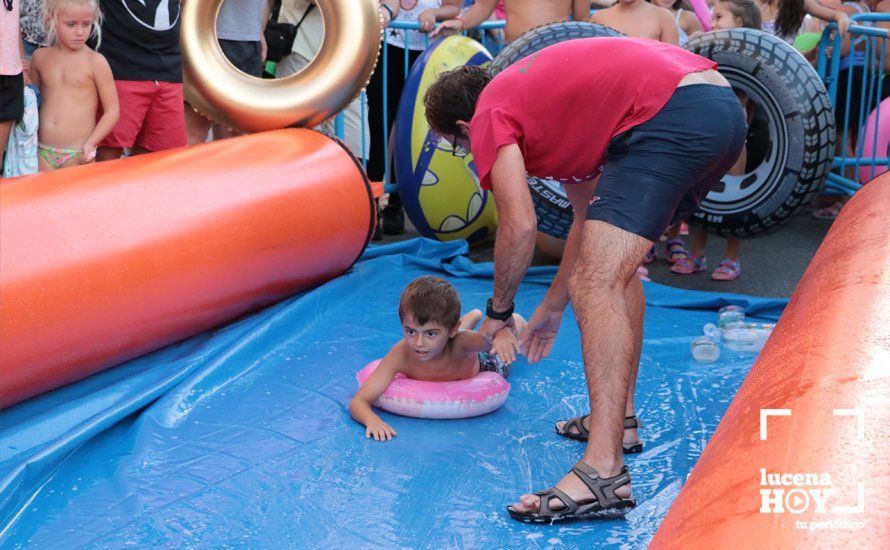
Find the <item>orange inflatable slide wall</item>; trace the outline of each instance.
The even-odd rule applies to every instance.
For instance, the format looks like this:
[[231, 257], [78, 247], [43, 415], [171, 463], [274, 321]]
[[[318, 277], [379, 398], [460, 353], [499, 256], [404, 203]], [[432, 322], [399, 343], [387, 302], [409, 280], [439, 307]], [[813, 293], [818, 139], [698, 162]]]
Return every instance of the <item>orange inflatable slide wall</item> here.
[[374, 202], [368, 182], [353, 157], [335, 141], [311, 130], [288, 129], [232, 139], [199, 146], [19, 178], [0, 187], [0, 409], [210, 328], [344, 273], [363, 252], [374, 226]]
[[890, 303], [890, 174], [873, 181], [856, 194], [838, 217], [796, 289], [775, 330], [726, 413], [654, 539], [652, 548], [887, 548], [890, 533]]

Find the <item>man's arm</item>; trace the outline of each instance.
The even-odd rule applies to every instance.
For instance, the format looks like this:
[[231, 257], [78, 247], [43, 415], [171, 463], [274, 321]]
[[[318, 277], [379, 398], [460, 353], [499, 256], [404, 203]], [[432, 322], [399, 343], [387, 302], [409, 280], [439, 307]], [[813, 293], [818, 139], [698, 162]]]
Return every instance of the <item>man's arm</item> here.
[[491, 304], [496, 311], [505, 311], [509, 308], [517, 292], [520, 282], [529, 268], [534, 251], [536, 224], [535, 212], [527, 182], [524, 161], [518, 145], [513, 144], [500, 147], [491, 172], [493, 192], [498, 213], [499, 223], [494, 250], [494, 295]]

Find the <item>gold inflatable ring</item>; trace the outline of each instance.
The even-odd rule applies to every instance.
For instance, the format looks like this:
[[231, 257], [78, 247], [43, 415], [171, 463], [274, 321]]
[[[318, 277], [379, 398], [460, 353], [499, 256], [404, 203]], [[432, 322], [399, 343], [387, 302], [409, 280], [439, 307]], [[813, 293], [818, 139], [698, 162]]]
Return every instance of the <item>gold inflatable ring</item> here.
[[247, 131], [256, 132], [292, 126], [314, 126], [338, 113], [366, 86], [375, 67], [381, 41], [383, 28], [377, 0], [316, 0], [324, 22], [324, 38], [316, 57], [302, 71], [282, 79], [260, 79], [241, 72], [228, 61], [219, 45], [216, 30], [216, 20], [222, 0], [193, 0], [184, 2], [181, 32], [185, 100], [201, 113], [225, 125]]

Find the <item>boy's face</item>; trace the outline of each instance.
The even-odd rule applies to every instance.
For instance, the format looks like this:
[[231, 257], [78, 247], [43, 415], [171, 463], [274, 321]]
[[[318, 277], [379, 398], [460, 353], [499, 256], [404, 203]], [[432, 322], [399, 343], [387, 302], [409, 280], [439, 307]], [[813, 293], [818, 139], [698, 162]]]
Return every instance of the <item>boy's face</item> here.
[[403, 321], [403, 334], [408, 347], [420, 361], [426, 362], [440, 357], [449, 340], [457, 334], [458, 326], [449, 329], [434, 321], [429, 321], [422, 325], [416, 322], [413, 315], [408, 313]]

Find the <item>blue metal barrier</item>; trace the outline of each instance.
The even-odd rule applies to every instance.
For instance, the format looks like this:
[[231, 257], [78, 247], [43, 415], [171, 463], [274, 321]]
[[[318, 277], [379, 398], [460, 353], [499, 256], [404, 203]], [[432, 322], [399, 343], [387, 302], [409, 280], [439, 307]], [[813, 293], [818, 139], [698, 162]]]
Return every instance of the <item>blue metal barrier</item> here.
[[[842, 50], [842, 38], [837, 32], [836, 24], [832, 24], [824, 31], [818, 47], [817, 71], [827, 87], [834, 110], [843, 107], [843, 121], [837, 128], [837, 149], [832, 169], [825, 186], [826, 191], [833, 194], [852, 195], [880, 170], [886, 170], [889, 163], [887, 150], [877, 151], [882, 128], [880, 124], [882, 93], [884, 85], [884, 68], [887, 62], [887, 50], [888, 29], [879, 27], [881, 23], [890, 26], [890, 14], [870, 14], [851, 15], [852, 23], [848, 30], [851, 46], [843, 67], [841, 55], [829, 55]], [[842, 70], [848, 70], [851, 59], [856, 69], [848, 72], [845, 85], [841, 90], [844, 104], [838, 105], [839, 82]], [[854, 89], [853, 71], [861, 74], [862, 85], [858, 90]], [[851, 118], [851, 106], [859, 105], [858, 114]], [[871, 128], [867, 128], [869, 117], [873, 112], [875, 123]], [[865, 154], [868, 145], [873, 154]]]
[[[383, 47], [377, 70], [383, 71], [383, 98], [381, 107], [383, 111], [382, 120], [387, 121], [389, 117], [388, 108], [388, 88], [389, 54], [388, 48]], [[402, 32], [405, 44], [409, 43], [408, 31], [420, 31], [420, 22], [393, 21], [387, 30], [394, 29]], [[480, 43], [494, 55], [503, 47], [503, 36], [498, 39], [493, 39], [487, 36], [488, 32], [482, 32]], [[396, 186], [391, 183], [391, 169], [389, 155], [386, 155], [384, 162], [385, 170], [384, 182], [386, 192], [392, 192], [396, 190]], [[504, 29], [505, 21], [487, 21], [470, 30], [486, 31]], [[343, 120], [344, 116], [341, 112], [335, 119], [335, 132], [338, 138], [343, 139], [345, 130]], [[361, 97], [361, 116], [363, 124], [367, 124], [367, 94], [362, 90]], [[371, 131], [380, 132], [382, 136], [382, 143], [388, 143], [390, 130], [385, 123], [382, 128], [372, 128]], [[362, 152], [363, 166], [366, 167], [370, 144], [366, 143], [362, 131]], [[409, 51], [406, 47], [404, 51], [405, 64], [404, 62], [405, 72], [402, 78], [407, 79], [409, 72]], [[430, 43], [429, 37], [425, 34], [426, 48]]]

